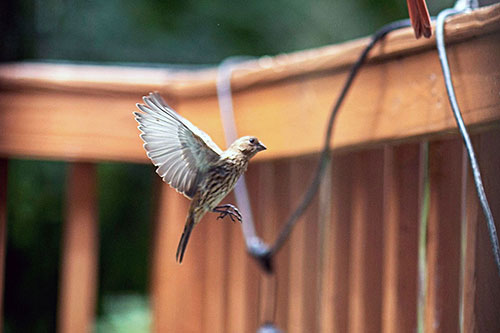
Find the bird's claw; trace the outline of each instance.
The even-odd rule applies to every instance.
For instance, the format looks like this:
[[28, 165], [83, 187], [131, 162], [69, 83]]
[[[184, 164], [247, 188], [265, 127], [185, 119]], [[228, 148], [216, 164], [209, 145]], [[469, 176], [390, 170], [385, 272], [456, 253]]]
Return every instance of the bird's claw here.
[[233, 205], [229, 204], [218, 206], [212, 211], [221, 214], [216, 218], [218, 219], [222, 219], [226, 217], [228, 215], [233, 223], [237, 220], [241, 223], [242, 223], [242, 216], [238, 209]]

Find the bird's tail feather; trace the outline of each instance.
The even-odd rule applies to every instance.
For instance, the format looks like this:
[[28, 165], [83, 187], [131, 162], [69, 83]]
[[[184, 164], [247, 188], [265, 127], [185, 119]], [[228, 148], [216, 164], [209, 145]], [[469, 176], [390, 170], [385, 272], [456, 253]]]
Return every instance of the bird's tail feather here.
[[190, 214], [187, 219], [184, 230], [180, 239], [177, 250], [176, 254], [176, 258], [177, 262], [182, 263], [182, 262], [189, 238], [193, 228], [195, 224], [194, 222], [194, 218], [195, 217]]

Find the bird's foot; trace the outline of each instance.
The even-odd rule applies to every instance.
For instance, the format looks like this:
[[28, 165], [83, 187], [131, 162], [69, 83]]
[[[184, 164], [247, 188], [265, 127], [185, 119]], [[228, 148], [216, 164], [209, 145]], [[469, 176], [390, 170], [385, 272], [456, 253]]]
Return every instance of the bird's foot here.
[[216, 218], [218, 219], [222, 219], [228, 215], [233, 223], [237, 220], [241, 223], [242, 223], [242, 216], [238, 209], [233, 205], [229, 204], [224, 204], [226, 205], [221, 205], [214, 208], [212, 212], [220, 213], [220, 215]]

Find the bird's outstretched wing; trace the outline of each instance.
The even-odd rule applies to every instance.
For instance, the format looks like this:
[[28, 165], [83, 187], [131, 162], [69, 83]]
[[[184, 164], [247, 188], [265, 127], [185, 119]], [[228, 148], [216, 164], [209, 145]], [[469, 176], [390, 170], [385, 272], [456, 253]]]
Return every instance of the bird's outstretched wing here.
[[169, 107], [158, 93], [150, 93], [148, 97], [144, 95], [143, 99], [146, 105], [137, 103], [137, 107], [145, 113], [134, 112], [135, 118], [139, 124], [138, 128], [142, 132], [140, 136], [144, 142], [144, 147], [148, 156], [157, 168], [156, 172], [162, 177], [164, 181], [188, 198], [192, 198], [195, 193], [198, 182], [210, 163], [218, 160], [222, 151], [209, 136]]

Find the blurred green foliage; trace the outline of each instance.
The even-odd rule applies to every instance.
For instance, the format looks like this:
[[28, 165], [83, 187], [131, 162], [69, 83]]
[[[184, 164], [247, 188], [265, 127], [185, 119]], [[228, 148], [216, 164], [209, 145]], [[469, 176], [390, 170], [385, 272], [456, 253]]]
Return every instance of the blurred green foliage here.
[[[259, 56], [316, 47], [367, 35], [389, 21], [407, 17], [406, 0], [319, 0], [315, 1], [285, 0], [226, 1], [218, 0], [183, 1], [135, 0], [82, 1], [70, 0], [5, 0], [0, 3], [0, 27], [3, 33], [0, 46], [0, 61], [24, 59], [175, 64], [215, 64], [227, 57], [237, 55]], [[12, 160], [9, 167], [8, 210], [8, 239], [5, 298], [5, 332], [53, 332], [56, 328], [56, 313], [62, 226], [63, 225], [66, 163]], [[155, 175], [151, 165], [104, 163], [98, 167], [100, 232], [99, 281], [99, 318], [95, 328], [99, 332], [122, 332], [147, 330], [150, 323], [147, 298], [154, 199], [153, 183]], [[431, 14], [452, 4], [451, 0], [429, 2]]]
[[[304, 1], [296, 0], [257, 0], [253, 1], [237, 0], [230, 1], [218, 0], [179, 1], [151, 0], [138, 1], [132, 0], [83, 1], [67, 0], [19, 0], [13, 5], [21, 16], [8, 26], [17, 26], [22, 32], [19, 42], [23, 44], [21, 58], [77, 60], [77, 61], [149, 62], [187, 64], [212, 64], [234, 55], [265, 55], [321, 46], [367, 35], [387, 22], [407, 17], [406, 0], [355, 0], [351, 1], [329, 0]], [[429, 3], [431, 13], [451, 4], [452, 0], [436, 0]]]

